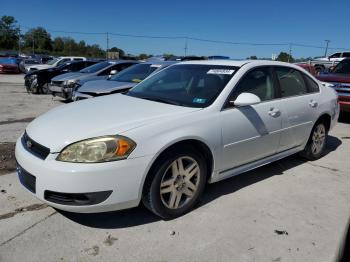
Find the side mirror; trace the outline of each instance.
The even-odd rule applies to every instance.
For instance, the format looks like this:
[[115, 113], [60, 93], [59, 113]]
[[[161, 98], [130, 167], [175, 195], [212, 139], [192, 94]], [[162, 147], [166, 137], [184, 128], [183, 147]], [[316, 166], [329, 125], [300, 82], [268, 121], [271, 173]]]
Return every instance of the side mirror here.
[[250, 93], [241, 93], [234, 101], [230, 101], [230, 104], [235, 106], [238, 107], [247, 106], [257, 104], [261, 102], [260, 98], [254, 94]]
[[107, 79], [109, 79], [114, 75], [118, 73], [118, 71], [116, 70], [111, 70], [109, 75], [108, 75]]

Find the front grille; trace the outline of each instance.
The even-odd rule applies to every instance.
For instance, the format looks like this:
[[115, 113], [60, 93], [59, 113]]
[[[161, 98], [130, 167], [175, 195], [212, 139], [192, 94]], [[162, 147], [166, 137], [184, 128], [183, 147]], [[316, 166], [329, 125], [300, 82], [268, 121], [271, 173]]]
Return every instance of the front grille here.
[[36, 193], [36, 177], [32, 175], [25, 170], [19, 165], [17, 163], [17, 173], [20, 181], [23, 186], [27, 188], [27, 189], [33, 193]]
[[50, 149], [46, 147], [41, 145], [33, 140], [28, 136], [26, 132], [25, 132], [21, 139], [23, 147], [29, 152], [41, 159], [46, 159], [46, 158], [50, 152]]
[[64, 81], [52, 81], [51, 84], [57, 86], [63, 86]]

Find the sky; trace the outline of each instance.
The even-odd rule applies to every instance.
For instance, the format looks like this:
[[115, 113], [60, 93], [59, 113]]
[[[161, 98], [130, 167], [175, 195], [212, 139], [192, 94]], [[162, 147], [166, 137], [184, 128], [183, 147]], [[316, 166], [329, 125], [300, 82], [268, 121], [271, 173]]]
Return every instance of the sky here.
[[[337, 51], [331, 48], [346, 48], [350, 50], [349, 18], [350, 0], [296, 0], [292, 1], [278, 0], [224, 0], [208, 1], [180, 0], [114, 1], [102, 0], [96, 1], [84, 0], [61, 0], [11, 1], [1, 0], [0, 9], [0, 15], [11, 15], [15, 17], [24, 32], [29, 28], [41, 26], [47, 29], [53, 37], [58, 36], [68, 36], [78, 40], [83, 40], [90, 44], [98, 43], [104, 50], [107, 44], [105, 32], [120, 34], [156, 36], [183, 37], [232, 42], [240, 44], [219, 43], [196, 41], [191, 39], [187, 39], [187, 55], [222, 55], [229, 56], [234, 59], [241, 59], [254, 55], [261, 57], [269, 57], [282, 51], [289, 53], [289, 43], [317, 46], [320, 48], [301, 47], [292, 44], [291, 49], [293, 57], [311, 57], [324, 55], [325, 40], [331, 40], [328, 54]], [[172, 53], [178, 55], [185, 55], [186, 38], [173, 39], [128, 37], [109, 34], [109, 47], [115, 46], [124, 50], [128, 53], [135, 54], [143, 53], [154, 54]], [[56, 32], [54, 31], [100, 33], [101, 34], [83, 34]], [[260, 44], [286, 44], [284, 45], [258, 45]]]

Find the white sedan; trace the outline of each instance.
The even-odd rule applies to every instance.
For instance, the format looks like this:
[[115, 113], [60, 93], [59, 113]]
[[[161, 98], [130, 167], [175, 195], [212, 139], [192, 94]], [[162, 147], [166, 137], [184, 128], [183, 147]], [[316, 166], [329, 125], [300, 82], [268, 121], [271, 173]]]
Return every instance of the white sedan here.
[[311, 75], [299, 67], [286, 63], [266, 61], [196, 61], [180, 63], [169, 67], [146, 79], [126, 93], [111, 95], [60, 106], [39, 117], [29, 124], [23, 136], [17, 140], [16, 151], [19, 179], [23, 185], [40, 199], [59, 209], [75, 212], [101, 212], [136, 207], [141, 202], [154, 213], [164, 218], [177, 217], [191, 210], [202, 194], [206, 185], [239, 174], [298, 152], [309, 160], [320, 159], [325, 149], [328, 132], [338, 120], [339, 108], [335, 91], [321, 84]]

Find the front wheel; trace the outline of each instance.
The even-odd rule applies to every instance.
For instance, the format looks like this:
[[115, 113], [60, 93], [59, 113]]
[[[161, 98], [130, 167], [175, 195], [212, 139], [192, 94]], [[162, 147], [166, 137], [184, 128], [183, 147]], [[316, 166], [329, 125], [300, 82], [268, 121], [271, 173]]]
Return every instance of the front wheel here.
[[328, 131], [326, 126], [324, 122], [320, 122], [316, 123], [312, 130], [310, 137], [306, 146], [304, 150], [301, 152], [301, 156], [309, 160], [316, 160], [323, 156], [326, 146], [328, 134]]
[[207, 170], [205, 161], [201, 154], [190, 148], [184, 147], [173, 152], [166, 154], [157, 161], [151, 172], [150, 177], [146, 180], [143, 195], [143, 204], [154, 213], [159, 216], [166, 219], [174, 218], [182, 215], [190, 211], [197, 202], [203, 191], [206, 183]]
[[41, 89], [41, 93], [44, 94], [49, 94], [50, 92], [49, 86], [46, 82], [46, 84], [42, 85]]

